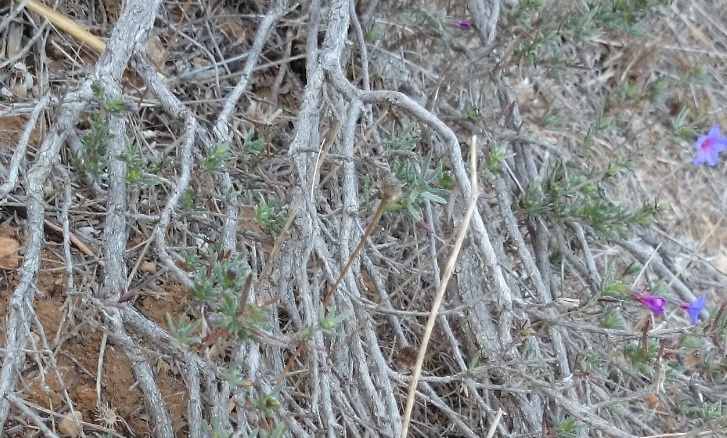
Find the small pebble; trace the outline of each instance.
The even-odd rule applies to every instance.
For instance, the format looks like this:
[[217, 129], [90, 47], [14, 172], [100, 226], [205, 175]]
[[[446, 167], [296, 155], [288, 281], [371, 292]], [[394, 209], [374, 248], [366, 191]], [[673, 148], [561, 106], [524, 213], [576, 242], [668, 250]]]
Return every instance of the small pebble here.
[[156, 273], [157, 269], [155, 263], [150, 261], [146, 261], [141, 263], [140, 267], [140, 271], [145, 273], [152, 274]]
[[[58, 431], [65, 436], [74, 438], [80, 436], [82, 430], [75, 420], [69, 415], [63, 417], [63, 418], [58, 424]], [[75, 411], [75, 416], [78, 421], [79, 422], [83, 421], [82, 413], [78, 411]]]

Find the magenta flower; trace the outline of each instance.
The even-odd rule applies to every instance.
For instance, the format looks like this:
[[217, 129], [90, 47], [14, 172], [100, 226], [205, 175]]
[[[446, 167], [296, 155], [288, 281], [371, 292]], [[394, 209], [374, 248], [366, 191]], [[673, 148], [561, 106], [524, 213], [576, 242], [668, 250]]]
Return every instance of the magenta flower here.
[[693, 161], [693, 165], [697, 166], [705, 163], [711, 166], [715, 166], [718, 161], [718, 157], [719, 153], [727, 148], [727, 137], [720, 136], [720, 131], [718, 125], [715, 124], [706, 136], [700, 136], [695, 143], [696, 155]]
[[639, 302], [647, 307], [656, 315], [660, 315], [664, 313], [667, 300], [663, 297], [654, 295], [650, 295], [638, 292], [634, 294], [635, 300]]
[[697, 323], [699, 315], [703, 309], [707, 299], [706, 292], [703, 292], [702, 294], [696, 301], [689, 303], [684, 302], [680, 304], [680, 307], [685, 310], [686, 310], [690, 317], [693, 325]]
[[472, 26], [470, 21], [468, 20], [462, 20], [451, 18], [446, 18], [445, 23], [450, 26], [453, 27], [457, 28], [461, 30], [470, 30]]

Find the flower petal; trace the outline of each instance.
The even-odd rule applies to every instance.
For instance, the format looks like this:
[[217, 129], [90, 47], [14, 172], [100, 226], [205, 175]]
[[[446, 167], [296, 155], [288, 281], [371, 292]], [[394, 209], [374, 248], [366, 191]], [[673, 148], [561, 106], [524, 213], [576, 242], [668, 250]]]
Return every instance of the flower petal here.
[[720, 136], [720, 130], [718, 125], [716, 124], [714, 124], [710, 130], [708, 136], [711, 137], [716, 137]]
[[721, 152], [722, 151], [726, 149], [727, 149], [727, 137], [723, 137], [721, 136], [713, 140], [713, 148]]
[[683, 303], [679, 306], [689, 314], [691, 321], [693, 325], [697, 323], [699, 318], [700, 314], [704, 308], [706, 301], [707, 297], [706, 292], [703, 292], [701, 296], [696, 300], [690, 303]]
[[716, 166], [718, 163], [718, 155], [719, 151], [713, 150], [707, 154], [706, 159], [707, 164], [711, 166]]
[[706, 292], [703, 292], [699, 299], [692, 303], [691, 302], [690, 309], [688, 310], [692, 323], [692, 324], [696, 324], [698, 320], [700, 314], [703, 309], [706, 302]]
[[635, 299], [650, 309], [654, 314], [659, 315], [663, 314], [664, 312], [667, 300], [663, 297], [655, 295], [651, 295], [640, 293], [635, 294]]
[[699, 151], [701, 151], [702, 150], [706, 140], [710, 137], [706, 136], [699, 136], [697, 140], [694, 145], [696, 150]]
[[695, 143], [696, 156], [693, 160], [693, 164], [697, 166], [705, 163], [711, 166], [716, 166], [719, 160], [719, 153], [727, 149], [727, 137], [721, 136], [719, 126], [714, 124], [707, 135], [700, 136]]

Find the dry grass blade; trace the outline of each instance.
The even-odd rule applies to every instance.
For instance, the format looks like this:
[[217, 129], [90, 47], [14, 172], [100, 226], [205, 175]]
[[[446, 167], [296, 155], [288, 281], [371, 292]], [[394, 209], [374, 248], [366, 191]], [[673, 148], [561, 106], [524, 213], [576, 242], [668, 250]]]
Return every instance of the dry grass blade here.
[[86, 30], [71, 19], [54, 9], [48, 7], [36, 0], [28, 0], [26, 4], [27, 8], [37, 13], [42, 17], [46, 19], [59, 29], [67, 33], [79, 42], [86, 45], [97, 53], [100, 54], [106, 50], [106, 44], [96, 36]]
[[417, 385], [433, 328], [438, 316], [438, 312], [440, 307], [448, 284], [451, 277], [472, 217], [476, 209], [477, 199], [479, 195], [477, 181], [477, 155], [476, 151], [477, 137], [473, 136], [470, 145], [470, 155], [471, 197], [468, 201], [468, 205], [463, 219], [458, 231], [457, 236], [447, 263], [439, 286], [433, 299], [430, 312], [423, 332], [415, 365], [412, 375], [407, 401], [402, 420], [403, 427], [400, 436], [403, 438], [407, 436], [417, 390]]

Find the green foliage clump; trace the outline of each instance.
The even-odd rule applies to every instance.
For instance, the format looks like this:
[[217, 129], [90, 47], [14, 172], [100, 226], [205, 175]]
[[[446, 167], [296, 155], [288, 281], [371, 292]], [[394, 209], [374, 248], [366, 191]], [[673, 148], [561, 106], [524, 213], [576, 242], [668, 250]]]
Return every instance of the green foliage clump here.
[[82, 148], [74, 153], [72, 160], [73, 165], [81, 171], [82, 179], [87, 183], [94, 183], [98, 184], [102, 183], [102, 172], [106, 169], [107, 163], [107, 149], [111, 136], [105, 120], [99, 113], [93, 115], [88, 119], [89, 127], [81, 135], [81, 140]]
[[423, 221], [422, 201], [427, 200], [440, 204], [446, 204], [446, 199], [449, 195], [449, 190], [442, 188], [441, 183], [451, 185], [451, 175], [446, 175], [443, 171], [441, 164], [437, 165], [434, 169], [429, 169], [431, 161], [431, 153], [423, 158], [418, 171], [416, 165], [408, 161], [400, 162], [395, 170], [395, 175], [399, 181], [403, 182], [402, 195], [399, 200], [388, 205], [386, 210], [393, 211], [402, 211], [411, 219], [416, 222]]
[[263, 231], [272, 236], [276, 236], [280, 230], [284, 222], [284, 219], [281, 208], [275, 200], [270, 197], [270, 200], [262, 195], [259, 195], [259, 201], [253, 208], [256, 221]]
[[220, 338], [223, 342], [235, 339], [248, 339], [254, 337], [254, 333], [267, 327], [265, 312], [249, 297], [252, 278], [245, 264], [243, 255], [233, 256], [228, 252], [218, 254], [215, 260], [208, 266], [199, 266], [193, 287], [188, 291], [194, 298], [205, 305], [210, 311], [208, 318], [212, 325], [223, 329], [223, 334]]
[[[108, 164], [108, 145], [112, 138], [111, 134], [108, 128], [107, 117], [123, 117], [136, 110], [136, 105], [120, 96], [108, 96], [102, 84], [94, 83], [91, 88], [96, 101], [95, 111], [87, 118], [88, 127], [80, 133], [81, 144], [79, 148], [72, 153], [71, 162], [79, 171], [80, 179], [86, 184], [102, 184], [105, 178], [104, 172]], [[133, 178], [141, 179], [141, 172], [134, 174]], [[118, 158], [126, 161], [129, 157], [122, 156]]]
[[532, 182], [521, 200], [521, 205], [526, 213], [533, 216], [545, 218], [560, 224], [569, 221], [584, 223], [603, 236], [610, 238], [616, 235], [623, 236], [634, 226], [649, 226], [661, 207], [650, 203], [644, 203], [640, 208], [633, 210], [606, 199], [602, 194], [601, 184], [614, 185], [625, 167], [623, 163], [617, 162], [611, 163], [605, 168], [589, 168], [584, 171], [577, 171], [570, 163], [558, 162], [550, 169], [547, 181], [541, 182]]

